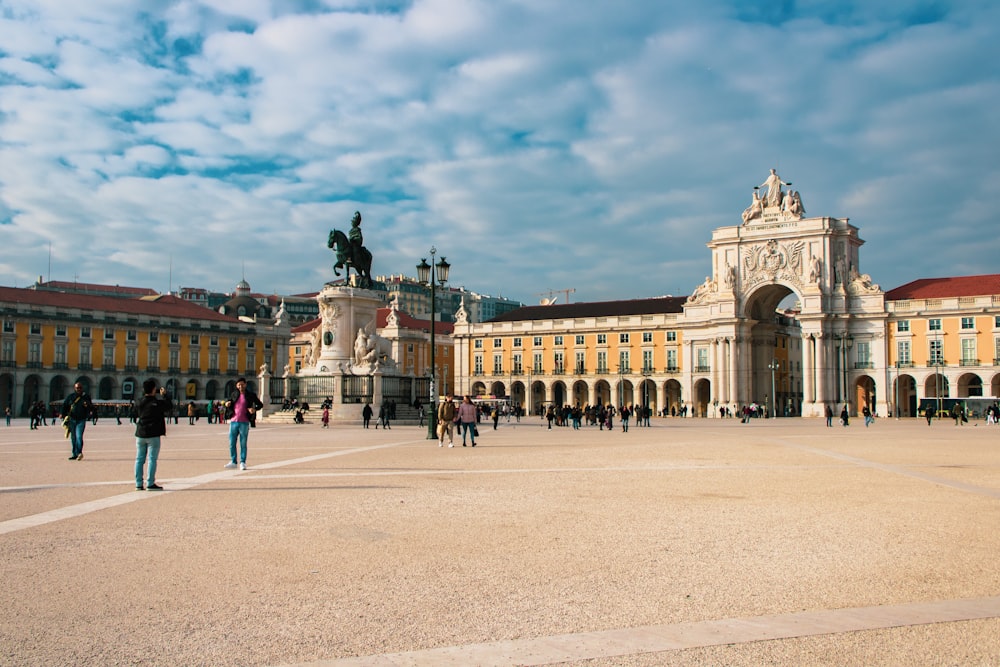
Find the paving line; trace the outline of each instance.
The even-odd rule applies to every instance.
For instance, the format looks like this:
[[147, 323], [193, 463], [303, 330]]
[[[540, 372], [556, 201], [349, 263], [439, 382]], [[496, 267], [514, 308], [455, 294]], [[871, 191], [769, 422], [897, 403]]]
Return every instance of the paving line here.
[[[243, 471], [225, 469], [221, 471], [164, 483], [162, 492], [141, 492], [135, 491], [60, 508], [0, 522], [0, 535], [6, 534], [88, 514], [94, 512], [149, 499], [171, 492], [185, 490], [201, 485], [245, 475]], [[268, 470], [335, 457], [394, 447], [409, 444], [408, 441], [331, 452], [253, 466], [255, 470]], [[94, 485], [105, 485], [105, 481]], [[23, 490], [24, 486], [16, 489]]]
[[779, 437], [776, 441], [792, 448], [854, 464], [858, 466], [909, 477], [966, 492], [1000, 499], [1000, 489], [973, 485], [921, 472], [902, 466], [890, 464], [880, 463], [838, 452], [816, 448]]
[[1000, 596], [980, 598], [921, 602], [893, 605], [810, 611], [745, 618], [725, 619], [557, 635], [527, 639], [490, 642], [395, 653], [289, 664], [284, 667], [466, 667], [470, 665], [485, 667], [516, 665], [549, 665], [567, 662], [710, 647], [920, 625], [1000, 618]]

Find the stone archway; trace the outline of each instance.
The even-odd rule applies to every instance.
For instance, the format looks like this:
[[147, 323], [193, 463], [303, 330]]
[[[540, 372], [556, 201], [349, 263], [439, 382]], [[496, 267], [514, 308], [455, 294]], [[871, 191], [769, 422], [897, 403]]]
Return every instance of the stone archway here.
[[683, 403], [682, 386], [678, 380], [672, 379], [665, 382], [663, 390], [664, 392], [664, 413], [675, 417], [679, 412]]
[[957, 397], [983, 397], [983, 383], [980, 377], [974, 373], [967, 373], [959, 377], [957, 384]]
[[917, 416], [917, 400], [916, 381], [914, 377], [905, 373], [894, 380], [894, 394], [890, 399], [895, 407], [892, 409], [901, 417], [913, 417]]
[[709, 415], [709, 409], [711, 397], [711, 382], [706, 379], [700, 379], [695, 382], [693, 390], [694, 394], [691, 408], [692, 412], [691, 416], [700, 417], [705, 417]]
[[552, 391], [552, 402], [558, 409], [567, 404], [568, 397], [565, 383], [561, 381], [557, 381], [552, 384], [551, 393]]
[[[740, 334], [743, 377], [736, 378], [737, 398], [743, 405], [753, 402], [768, 406], [769, 413], [773, 410], [777, 416], [805, 414], [803, 385], [808, 381], [821, 382], [821, 378], [804, 378], [804, 368], [809, 368], [804, 359], [802, 328], [793, 305], [802, 301], [802, 296], [791, 286], [777, 282], [762, 285], [749, 293], [744, 302], [743, 312], [747, 329]], [[719, 379], [724, 382], [728, 379], [720, 375]]]
[[594, 390], [596, 404], [606, 406], [611, 403], [611, 387], [609, 381], [601, 379], [596, 382]]
[[572, 405], [582, 408], [589, 404], [589, 388], [586, 382], [582, 380], [578, 380], [573, 383], [572, 390]]
[[496, 381], [491, 384], [490, 389], [490, 394], [499, 398], [507, 398], [505, 383], [501, 381]]

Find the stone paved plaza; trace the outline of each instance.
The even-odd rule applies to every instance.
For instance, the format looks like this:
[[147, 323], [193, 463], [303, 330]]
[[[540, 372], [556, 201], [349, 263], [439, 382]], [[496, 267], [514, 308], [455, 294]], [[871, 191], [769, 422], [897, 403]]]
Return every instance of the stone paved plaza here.
[[134, 491], [132, 426], [105, 420], [87, 429], [84, 461], [67, 461], [69, 446], [58, 426], [31, 432], [23, 419], [0, 429], [0, 661], [13, 665], [805, 665], [999, 665], [1000, 650], [1000, 427], [888, 420], [827, 429], [820, 420], [654, 420], [652, 427], [619, 431], [546, 429], [535, 419], [482, 426], [478, 448], [438, 448], [421, 427], [399, 425], [388, 431], [356, 427], [262, 426], [251, 432], [248, 471], [223, 470], [228, 454], [225, 425], [168, 426], [157, 475], [164, 492]]

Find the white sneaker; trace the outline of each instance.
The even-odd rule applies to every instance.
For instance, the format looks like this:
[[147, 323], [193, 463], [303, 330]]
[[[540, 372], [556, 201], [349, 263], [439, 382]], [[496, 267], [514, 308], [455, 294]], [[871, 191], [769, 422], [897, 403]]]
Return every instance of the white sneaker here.
[[452, 442], [450, 445], [449, 443], [449, 448], [453, 448], [454, 446], [454, 445]]
[[223, 467], [229, 469], [233, 469], [237, 467], [237, 464], [233, 462], [229, 462]]
[[439, 447], [443, 447], [443, 442], [439, 442]]
[[245, 462], [241, 462], [239, 465], [239, 469], [242, 470], [246, 470], [246, 466]]

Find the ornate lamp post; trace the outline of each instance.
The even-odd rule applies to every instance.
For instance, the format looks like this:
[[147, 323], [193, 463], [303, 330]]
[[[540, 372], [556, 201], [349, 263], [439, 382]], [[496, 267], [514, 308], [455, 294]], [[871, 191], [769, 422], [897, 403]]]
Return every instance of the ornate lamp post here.
[[431, 258], [431, 264], [426, 263], [426, 258], [421, 258], [421, 263], [416, 266], [418, 273], [418, 281], [425, 285], [429, 284], [431, 297], [430, 320], [430, 394], [427, 406], [428, 412], [428, 432], [427, 439], [437, 439], [436, 428], [436, 421], [438, 397], [436, 378], [435, 345], [435, 323], [436, 301], [435, 292], [437, 283], [443, 286], [448, 280], [450, 267], [444, 256], [435, 265], [436, 248], [432, 246], [430, 250]]
[[772, 418], [776, 418], [777, 396], [775, 389], [775, 373], [781, 365], [775, 360], [768, 364], [768, 367], [771, 372], [771, 394], [772, 398], [771, 407]]

